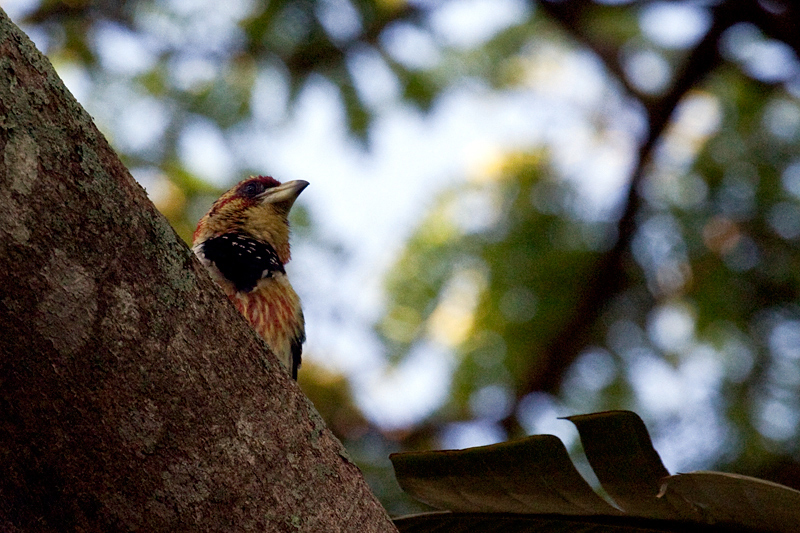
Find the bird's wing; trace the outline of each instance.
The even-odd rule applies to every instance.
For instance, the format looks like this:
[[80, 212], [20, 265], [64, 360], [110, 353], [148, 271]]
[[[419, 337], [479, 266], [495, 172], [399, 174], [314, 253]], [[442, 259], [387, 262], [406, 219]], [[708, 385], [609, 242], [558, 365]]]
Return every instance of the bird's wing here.
[[298, 370], [301, 364], [302, 349], [302, 345], [306, 340], [303, 315], [301, 310], [300, 312], [300, 328], [296, 336], [291, 341], [291, 346], [292, 366], [291, 370], [293, 379], [297, 380]]

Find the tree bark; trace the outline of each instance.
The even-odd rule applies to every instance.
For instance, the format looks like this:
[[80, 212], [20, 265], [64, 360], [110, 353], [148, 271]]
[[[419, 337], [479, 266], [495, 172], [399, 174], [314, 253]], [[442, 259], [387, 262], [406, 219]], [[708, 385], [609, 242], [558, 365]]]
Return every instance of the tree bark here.
[[0, 9], [0, 383], [0, 530], [7, 531], [298, 531], [394, 531], [394, 527], [343, 448], [275, 358], [234, 309], [117, 158], [87, 114], [65, 88], [46, 59]]

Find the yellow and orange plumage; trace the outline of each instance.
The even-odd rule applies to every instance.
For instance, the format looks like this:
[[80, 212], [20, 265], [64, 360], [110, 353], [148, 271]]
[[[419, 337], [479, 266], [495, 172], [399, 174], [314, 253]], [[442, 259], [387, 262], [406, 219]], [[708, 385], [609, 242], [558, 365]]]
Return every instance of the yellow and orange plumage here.
[[284, 266], [290, 259], [288, 214], [296, 198], [309, 183], [299, 180], [282, 184], [269, 176], [256, 176], [242, 181], [220, 197], [198, 224], [193, 241], [193, 250], [234, 304], [296, 379], [305, 335], [303, 315], [299, 299], [288, 280]]

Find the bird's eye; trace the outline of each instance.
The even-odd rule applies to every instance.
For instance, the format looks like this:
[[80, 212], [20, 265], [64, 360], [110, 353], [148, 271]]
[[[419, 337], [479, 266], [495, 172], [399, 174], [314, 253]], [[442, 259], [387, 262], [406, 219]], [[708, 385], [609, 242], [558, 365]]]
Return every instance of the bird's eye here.
[[264, 183], [259, 181], [252, 181], [245, 184], [242, 189], [242, 194], [247, 197], [252, 198], [262, 193], [267, 189]]

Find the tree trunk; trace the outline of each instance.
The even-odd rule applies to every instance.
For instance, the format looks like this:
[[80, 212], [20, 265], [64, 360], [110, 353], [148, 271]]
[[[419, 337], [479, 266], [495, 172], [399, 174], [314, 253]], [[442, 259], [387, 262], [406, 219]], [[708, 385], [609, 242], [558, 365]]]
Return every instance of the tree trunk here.
[[0, 383], [0, 530], [7, 531], [256, 531], [391, 531], [395, 529], [343, 448], [275, 358], [234, 309], [117, 158], [87, 114], [64, 87], [48, 62], [0, 9]]

